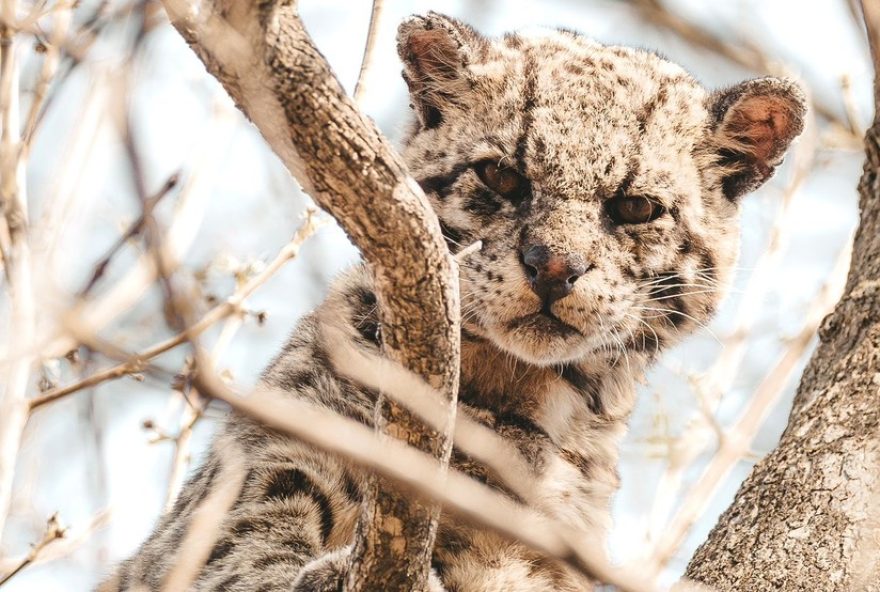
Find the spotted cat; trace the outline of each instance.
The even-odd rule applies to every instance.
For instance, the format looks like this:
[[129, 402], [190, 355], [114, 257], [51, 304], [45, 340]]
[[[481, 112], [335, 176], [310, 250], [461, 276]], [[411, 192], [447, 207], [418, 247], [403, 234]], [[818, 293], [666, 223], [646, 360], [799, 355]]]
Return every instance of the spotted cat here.
[[[399, 28], [398, 45], [415, 117], [403, 149], [410, 171], [431, 201], [452, 251], [481, 239], [482, 249], [466, 258], [460, 271], [463, 313], [460, 410], [516, 444], [537, 475], [536, 507], [555, 518], [601, 535], [609, 527], [609, 501], [617, 486], [617, 447], [634, 404], [634, 383], [661, 351], [709, 320], [728, 286], [738, 250], [738, 214], [741, 197], [767, 181], [802, 128], [806, 104], [801, 90], [789, 79], [761, 78], [709, 93], [682, 68], [649, 51], [601, 44], [566, 29], [488, 39], [457, 20], [434, 13], [406, 20]], [[355, 467], [234, 415], [216, 437], [211, 452], [136, 556], [123, 563], [104, 590], [159, 589], [196, 508], [217, 483], [224, 448], [234, 444], [245, 451], [248, 475], [194, 588], [200, 592], [319, 591], [339, 589], [362, 493], [364, 474]], [[317, 311], [305, 317], [263, 377], [263, 382], [370, 424], [374, 394], [334, 372], [323, 327], [341, 326], [356, 347], [381, 353], [381, 332], [369, 272], [361, 266], [341, 277]], [[590, 584], [524, 548], [449, 518], [443, 517], [433, 557], [432, 590], [526, 592], [584, 590]], [[476, 478], [493, 483], [481, 464], [459, 452], [452, 463]]]

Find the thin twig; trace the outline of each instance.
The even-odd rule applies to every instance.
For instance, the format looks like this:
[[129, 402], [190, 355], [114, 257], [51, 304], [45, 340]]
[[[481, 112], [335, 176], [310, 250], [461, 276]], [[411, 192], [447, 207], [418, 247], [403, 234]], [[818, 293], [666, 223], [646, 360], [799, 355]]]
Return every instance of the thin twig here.
[[[4, 228], [0, 233], [8, 236], [8, 248], [4, 247], [4, 264], [9, 285], [12, 318], [9, 332], [24, 349], [30, 350], [33, 343], [36, 314], [32, 275], [25, 162], [20, 134], [19, 91], [19, 62], [16, 56], [16, 33], [11, 27], [18, 9], [18, 0], [4, 0], [0, 17], [0, 212], [4, 217]], [[10, 507], [18, 453], [28, 414], [26, 394], [34, 357], [30, 352], [13, 360], [8, 369], [0, 402], [0, 534], [4, 529], [5, 521]]]
[[176, 186], [179, 178], [177, 173], [168, 178], [160, 190], [146, 200], [143, 212], [116, 241], [94, 267], [91, 277], [77, 297], [84, 298], [104, 275], [111, 261], [127, 242], [142, 232], [145, 224], [146, 217], [149, 216], [162, 199]]
[[[37, 565], [57, 560], [67, 556], [83, 546], [96, 531], [106, 527], [109, 523], [112, 515], [111, 508], [106, 508], [99, 511], [81, 528], [73, 526], [65, 528], [64, 538], [45, 548], [29, 562], [31, 566]], [[0, 561], [0, 571], [11, 571], [26, 559], [27, 555], [15, 559], [11, 558]]]
[[8, 573], [0, 579], [0, 586], [5, 584], [29, 565], [36, 561], [45, 548], [55, 541], [65, 536], [66, 529], [61, 527], [56, 514], [53, 514], [48, 520], [44, 533], [41, 539], [33, 545], [29, 553]]
[[371, 13], [365, 46], [358, 77], [355, 88], [353, 93], [353, 97], [356, 102], [360, 103], [366, 87], [366, 80], [372, 61], [376, 39], [377, 39], [380, 20], [384, 0], [373, 0]]
[[194, 324], [183, 331], [148, 348], [131, 359], [101, 371], [73, 384], [50, 390], [28, 400], [31, 411], [73, 393], [119, 377], [144, 371], [145, 365], [148, 361], [188, 341], [191, 337], [199, 335], [217, 322], [240, 311], [245, 300], [259, 287], [267, 281], [286, 263], [297, 256], [302, 245], [323, 223], [316, 215], [314, 210], [307, 210], [305, 221], [297, 231], [294, 237], [261, 272], [243, 285], [227, 300], [213, 308]]
[[[55, 77], [58, 67], [60, 55], [60, 47], [64, 42], [70, 22], [73, 2], [69, 0], [61, 0], [52, 6], [53, 21], [48, 43], [44, 44], [45, 52], [39, 78], [33, 96], [26, 120], [23, 137], [24, 153], [30, 150], [33, 138], [38, 126], [40, 112], [46, 98], [48, 89]], [[32, 13], [37, 12], [37, 6], [33, 8]]]

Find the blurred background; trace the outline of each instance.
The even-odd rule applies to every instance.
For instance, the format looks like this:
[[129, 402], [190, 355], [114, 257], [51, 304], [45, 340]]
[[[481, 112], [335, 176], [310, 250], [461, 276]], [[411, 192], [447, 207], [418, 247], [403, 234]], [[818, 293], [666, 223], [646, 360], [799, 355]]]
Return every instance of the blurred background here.
[[[169, 376], [141, 375], [129, 368], [118, 377], [66, 395], [62, 389], [115, 364], [106, 352], [75, 345], [68, 330], [78, 322], [100, 325], [99, 338], [128, 353], [141, 352], [171, 336], [160, 285], [147, 273], [149, 257], [140, 238], [125, 239], [94, 283], [95, 267], [137, 221], [148, 196], [181, 265], [175, 276], [202, 295], [198, 309], [203, 315], [259, 273], [292, 238], [311, 202], [169, 24], [159, 2], [137, 0], [18, 2], [3, 0], [4, 23], [14, 14], [21, 26], [3, 60], [17, 59], [0, 91], [0, 107], [16, 108], [24, 139], [20, 188], [27, 205], [34, 313], [32, 336], [12, 320], [8, 279], [0, 279], [0, 373], [6, 377], [24, 356], [34, 362], [21, 393], [4, 377], [4, 396], [48, 397], [25, 421], [1, 423], [0, 446], [18, 448], [8, 516], [0, 532], [0, 578], [20, 565], [54, 513], [67, 532], [3, 586], [4, 591], [89, 590], [144, 539], [192, 461], [196, 464], [225, 409], [188, 396], [184, 348], [171, 349], [154, 360]], [[644, 384], [622, 453], [622, 486], [615, 500], [611, 552], [617, 562], [637, 561], [666, 584], [678, 577], [755, 461], [772, 449], [785, 426], [790, 399], [812, 347], [815, 329], [841, 288], [851, 234], [858, 220], [856, 186], [863, 158], [860, 140], [872, 114], [870, 63], [856, 3], [845, 0], [728, 0], [708, 3], [695, 0], [447, 0], [443, 2], [384, 0], [371, 66], [363, 82], [362, 107], [395, 142], [410, 115], [394, 41], [396, 25], [408, 14], [436, 10], [464, 19], [486, 34], [538, 26], [565, 26], [604, 42], [652, 48], [685, 67], [711, 89], [769, 72], [801, 79], [814, 105], [806, 132], [774, 179], [744, 201], [742, 252], [734, 289], [712, 325], [665, 355]], [[333, 276], [359, 258], [336, 224], [328, 223], [303, 243], [298, 257], [262, 283], [246, 301], [243, 314], [220, 319], [203, 336], [221, 368], [239, 384], [251, 385], [300, 317], [321, 301]], [[344, 86], [351, 92], [358, 77], [372, 7], [370, 0], [300, 0], [303, 19]]]

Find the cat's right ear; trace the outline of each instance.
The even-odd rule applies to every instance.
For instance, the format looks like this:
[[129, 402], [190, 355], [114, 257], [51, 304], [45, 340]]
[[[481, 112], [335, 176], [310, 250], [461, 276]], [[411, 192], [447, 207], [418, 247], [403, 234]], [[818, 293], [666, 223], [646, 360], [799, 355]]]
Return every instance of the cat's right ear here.
[[488, 47], [488, 41], [471, 27], [455, 19], [431, 11], [425, 16], [413, 16], [403, 22], [398, 29], [398, 52], [404, 64], [403, 76], [409, 88], [412, 103], [423, 129], [437, 128], [443, 121], [445, 111], [461, 99], [467, 92], [469, 88], [467, 67], [478, 60]]
[[806, 98], [799, 85], [790, 79], [766, 77], [745, 82], [711, 95], [709, 108], [712, 118], [712, 138], [719, 156], [719, 163], [726, 171], [722, 183], [723, 194], [734, 201], [744, 194], [756, 189], [771, 177], [792, 142], [803, 130], [806, 111]]

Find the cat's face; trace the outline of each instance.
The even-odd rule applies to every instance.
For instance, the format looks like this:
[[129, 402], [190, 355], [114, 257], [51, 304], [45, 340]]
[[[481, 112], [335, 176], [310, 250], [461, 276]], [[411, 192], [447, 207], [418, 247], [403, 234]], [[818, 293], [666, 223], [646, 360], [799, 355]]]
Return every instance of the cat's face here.
[[794, 84], [776, 78], [752, 81], [711, 96], [682, 69], [646, 51], [603, 46], [569, 32], [552, 31], [539, 37], [508, 36], [493, 42], [448, 17], [433, 14], [407, 21], [400, 27], [400, 50], [418, 119], [404, 153], [412, 173], [435, 207], [453, 251], [480, 239], [484, 247], [462, 262], [461, 281], [464, 326], [524, 360], [546, 366], [601, 353], [614, 357], [626, 352], [654, 353], [697, 325], [705, 323], [720, 301], [738, 251], [737, 198], [766, 180], [802, 126], [803, 98]]

